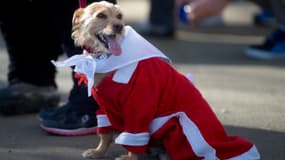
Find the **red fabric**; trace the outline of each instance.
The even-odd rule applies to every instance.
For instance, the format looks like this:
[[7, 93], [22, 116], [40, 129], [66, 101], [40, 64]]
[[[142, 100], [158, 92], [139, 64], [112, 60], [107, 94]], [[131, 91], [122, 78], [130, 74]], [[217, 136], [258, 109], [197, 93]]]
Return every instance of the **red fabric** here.
[[[222, 125], [208, 104], [193, 84], [183, 75], [179, 73], [171, 66], [158, 58], [150, 58], [139, 63], [128, 84], [124, 84], [112, 81], [113, 73], [106, 77], [95, 90], [94, 97], [99, 104], [102, 112], [106, 113], [114, 129], [134, 134], [139, 133], [149, 132], [150, 124], [154, 118], [165, 116], [179, 112], [185, 112], [187, 116], [195, 123], [204, 138], [212, 147], [216, 149], [217, 155], [221, 160], [239, 155], [251, 148], [253, 144], [239, 137], [229, 137], [226, 133]], [[157, 140], [162, 139], [165, 147], [173, 160], [192, 159], [198, 159], [193, 153], [191, 145], [187, 142], [177, 120], [173, 122], [168, 122], [150, 138]], [[131, 146], [127, 146], [126, 149], [135, 153], [146, 151], [146, 147]], [[178, 157], [174, 154], [178, 152], [182, 157]]]
[[87, 0], [78, 0], [79, 2], [79, 7], [82, 8], [86, 7], [87, 5]]
[[[113, 126], [108, 126], [106, 127], [97, 127], [97, 133], [104, 134], [109, 133], [115, 130], [111, 127]], [[103, 111], [102, 113], [102, 109], [101, 111], [100, 109], [96, 111], [96, 115], [98, 116], [99, 115], [106, 115]]]
[[88, 47], [84, 45], [82, 48], [88, 53], [93, 53], [93, 52], [92, 48]]
[[80, 79], [79, 80], [77, 84], [79, 86], [83, 85], [82, 84], [82, 83], [86, 85], [88, 84], [88, 80], [86, 76], [82, 74], [76, 73], [75, 72], [74, 76], [76, 79]]
[[[161, 139], [162, 143], [167, 144], [169, 144], [164, 147], [169, 156], [174, 160], [189, 160], [189, 157], [191, 157], [191, 160], [202, 160], [202, 158], [201, 157], [197, 157], [193, 151], [192, 150], [190, 145], [187, 140], [185, 136], [183, 135], [181, 126], [180, 125], [176, 125], [178, 124], [178, 120], [175, 118], [173, 118], [170, 120], [161, 128], [153, 135], [153, 139]], [[162, 136], [163, 138], [163, 139], [161, 138]], [[174, 137], [176, 138], [171, 138]]]
[[111, 127], [97, 127], [97, 133], [102, 134], [107, 134], [112, 132], [113, 131], [115, 130], [110, 126]]

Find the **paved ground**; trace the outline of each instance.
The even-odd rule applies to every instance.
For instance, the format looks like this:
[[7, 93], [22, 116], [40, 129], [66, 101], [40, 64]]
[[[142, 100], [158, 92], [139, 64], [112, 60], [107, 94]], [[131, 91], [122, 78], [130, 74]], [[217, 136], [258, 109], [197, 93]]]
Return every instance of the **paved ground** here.
[[[217, 115], [225, 126], [229, 134], [242, 136], [255, 143], [261, 153], [263, 160], [285, 160], [285, 89], [285, 60], [264, 61], [260, 61], [249, 59], [243, 55], [243, 51], [246, 46], [253, 43], [256, 44], [262, 41], [262, 36], [268, 32], [268, 28], [258, 28], [251, 25], [251, 15], [259, 10], [257, 7], [249, 3], [236, 3], [231, 5], [222, 13], [222, 17], [225, 21], [225, 25], [221, 25], [212, 27], [202, 27], [192, 28], [181, 25], [180, 24], [176, 40], [148, 38], [153, 43], [170, 57], [181, 72], [186, 73], [190, 72], [194, 75], [195, 83], [202, 93], [212, 106]], [[80, 155], [83, 150], [90, 147], [94, 147], [97, 141], [97, 136], [95, 135], [72, 137], [65, 137], [49, 135], [42, 131], [39, 127], [39, 123], [34, 114], [11, 117], [6, 117], [0, 116], [0, 159], [7, 160], [17, 160], [21, 159], [28, 160], [76, 160], [83, 159]], [[129, 25], [145, 19], [148, 13], [148, 0], [119, 0], [119, 4], [121, 5]], [[58, 73], [57, 79], [64, 101], [71, 86], [70, 73], [70, 69], [60, 69]], [[7, 56], [3, 41], [0, 41], [0, 86], [6, 86]], [[120, 146], [113, 145], [109, 153], [111, 158], [124, 152]]]

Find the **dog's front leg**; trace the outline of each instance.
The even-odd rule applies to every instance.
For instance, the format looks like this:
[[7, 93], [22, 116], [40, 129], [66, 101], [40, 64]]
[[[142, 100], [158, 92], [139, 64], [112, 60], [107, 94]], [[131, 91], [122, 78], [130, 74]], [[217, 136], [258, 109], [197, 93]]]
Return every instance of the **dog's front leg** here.
[[138, 155], [130, 152], [128, 152], [128, 155], [122, 155], [119, 157], [114, 160], [138, 160]]
[[113, 138], [113, 134], [111, 133], [107, 134], [99, 134], [99, 143], [97, 147], [92, 149], [89, 149], [83, 152], [82, 155], [85, 158], [98, 158], [103, 157], [109, 147], [109, 146], [112, 142]]

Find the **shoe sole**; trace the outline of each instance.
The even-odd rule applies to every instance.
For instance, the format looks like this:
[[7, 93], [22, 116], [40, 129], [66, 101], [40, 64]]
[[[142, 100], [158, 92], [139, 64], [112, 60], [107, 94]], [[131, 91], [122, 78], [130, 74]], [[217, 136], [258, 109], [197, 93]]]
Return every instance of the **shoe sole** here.
[[97, 127], [83, 128], [69, 130], [63, 129], [53, 128], [47, 127], [41, 124], [40, 123], [40, 127], [45, 131], [49, 133], [58, 135], [67, 136], [78, 136], [92, 134], [96, 134], [97, 132]]
[[245, 55], [246, 55], [251, 58], [266, 60], [276, 59], [281, 58], [285, 58], [285, 53], [274, 54], [274, 55], [269, 52], [268, 52], [261, 50], [253, 49], [249, 48], [245, 50]]

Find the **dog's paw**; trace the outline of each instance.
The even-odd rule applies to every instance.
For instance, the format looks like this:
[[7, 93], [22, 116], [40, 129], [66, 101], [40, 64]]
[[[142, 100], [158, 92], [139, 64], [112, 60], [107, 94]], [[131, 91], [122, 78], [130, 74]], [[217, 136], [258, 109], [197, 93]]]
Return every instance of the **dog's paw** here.
[[100, 151], [99, 151], [96, 149], [89, 149], [85, 151], [82, 153], [82, 156], [85, 158], [91, 159], [98, 158], [102, 158], [104, 155], [104, 153]]
[[122, 155], [119, 157], [115, 158], [115, 160], [136, 160], [139, 159], [135, 156], [126, 155]]

